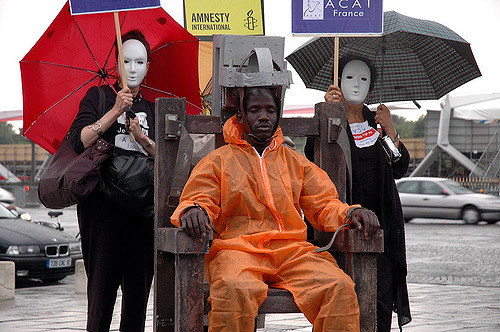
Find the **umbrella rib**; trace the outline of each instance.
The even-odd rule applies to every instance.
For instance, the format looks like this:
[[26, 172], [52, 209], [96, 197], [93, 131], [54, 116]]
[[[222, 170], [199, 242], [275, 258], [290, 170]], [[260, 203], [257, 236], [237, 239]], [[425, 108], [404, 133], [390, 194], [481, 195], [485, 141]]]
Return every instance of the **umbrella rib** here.
[[85, 38], [85, 37], [78, 24], [76, 21], [75, 16], [72, 16], [74, 22], [77, 28], [90, 54], [102, 74], [104, 74], [104, 71], [100, 66], [98, 62], [92, 52]]
[[53, 105], [47, 109], [36, 118], [26, 130], [24, 133], [25, 135], [30, 129], [43, 115], [56, 106], [63, 101], [82, 88], [86, 85], [99, 78], [99, 76], [95, 76], [83, 84], [79, 87], [75, 89], [68, 94]]
[[93, 71], [92, 70], [79, 67], [54, 63], [38, 60], [31, 60], [29, 61], [20, 61], [25, 63], [32, 62], [50, 65], [62, 67], [79, 70], [88, 72], [95, 75], [99, 75], [100, 77], [100, 73]]
[[160, 50], [161, 50], [161, 49], [174, 44], [188, 42], [199, 42], [196, 40], [184, 40], [180, 41], [177, 41], [165, 44], [160, 47], [159, 47], [153, 51], [150, 52], [152, 53], [156, 52]]
[[[145, 85], [141, 85], [141, 88], [144, 88], [149, 89], [153, 91], [163, 93], [171, 96], [175, 98], [182, 98], [172, 93], [168, 92], [158, 89]], [[186, 99], [186, 103], [187, 103], [198, 109], [202, 111], [204, 111], [204, 109], [200, 107], [193, 103], [192, 103]]]

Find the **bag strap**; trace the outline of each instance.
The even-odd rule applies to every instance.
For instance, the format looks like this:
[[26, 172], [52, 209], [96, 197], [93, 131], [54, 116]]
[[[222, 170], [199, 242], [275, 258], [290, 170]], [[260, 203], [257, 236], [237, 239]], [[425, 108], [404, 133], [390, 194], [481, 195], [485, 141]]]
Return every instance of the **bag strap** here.
[[174, 174], [169, 195], [167, 199], [167, 207], [175, 207], [179, 204], [179, 200], [182, 193], [184, 187], [189, 177], [191, 167], [191, 163], [193, 152], [194, 142], [184, 125], [182, 125], [181, 132], [174, 171]]
[[98, 113], [99, 117], [102, 117], [104, 115], [105, 107], [105, 94], [104, 90], [100, 87], [98, 87], [99, 95], [98, 109]]

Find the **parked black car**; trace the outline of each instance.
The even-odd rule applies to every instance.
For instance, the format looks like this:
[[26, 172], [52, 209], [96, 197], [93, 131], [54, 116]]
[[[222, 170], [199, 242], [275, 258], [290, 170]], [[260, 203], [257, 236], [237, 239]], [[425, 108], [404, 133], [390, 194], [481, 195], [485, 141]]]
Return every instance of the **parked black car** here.
[[0, 203], [0, 261], [13, 261], [16, 266], [16, 279], [39, 279], [45, 282], [54, 282], [62, 279], [67, 276], [75, 273], [75, 261], [82, 258], [80, 240], [67, 234], [62, 231], [21, 219]]

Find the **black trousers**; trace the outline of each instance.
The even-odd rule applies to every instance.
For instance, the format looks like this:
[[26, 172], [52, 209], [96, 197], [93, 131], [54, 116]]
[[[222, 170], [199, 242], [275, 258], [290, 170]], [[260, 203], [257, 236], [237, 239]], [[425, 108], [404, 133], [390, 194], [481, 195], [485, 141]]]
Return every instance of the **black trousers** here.
[[391, 329], [393, 306], [394, 308], [395, 290], [395, 277], [394, 279], [395, 263], [387, 254], [383, 253], [378, 255], [377, 260], [377, 332], [389, 332]]
[[109, 331], [116, 299], [118, 287], [122, 288], [122, 300], [120, 332], [127, 332], [144, 331], [145, 320], [147, 303], [154, 271], [154, 217], [146, 218], [135, 217], [127, 213], [119, 210], [97, 190], [84, 201], [78, 204], [77, 210], [85, 269], [88, 279], [87, 295], [88, 301], [88, 311], [87, 330], [94, 332]]

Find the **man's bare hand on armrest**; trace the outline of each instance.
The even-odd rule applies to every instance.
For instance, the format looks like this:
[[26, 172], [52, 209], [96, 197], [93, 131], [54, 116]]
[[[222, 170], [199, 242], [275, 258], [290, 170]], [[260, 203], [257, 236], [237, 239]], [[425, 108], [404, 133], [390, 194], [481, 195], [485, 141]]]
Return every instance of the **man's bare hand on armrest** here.
[[378, 219], [374, 212], [365, 208], [354, 208], [351, 214], [351, 221], [359, 230], [364, 229], [365, 239], [370, 239], [371, 237], [380, 227]]
[[194, 206], [190, 208], [182, 215], [180, 225], [183, 230], [194, 239], [200, 239], [205, 237], [207, 232], [206, 231], [211, 229], [210, 226], [209, 220], [203, 211], [198, 207]]

